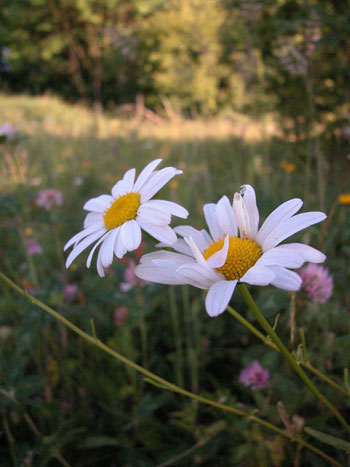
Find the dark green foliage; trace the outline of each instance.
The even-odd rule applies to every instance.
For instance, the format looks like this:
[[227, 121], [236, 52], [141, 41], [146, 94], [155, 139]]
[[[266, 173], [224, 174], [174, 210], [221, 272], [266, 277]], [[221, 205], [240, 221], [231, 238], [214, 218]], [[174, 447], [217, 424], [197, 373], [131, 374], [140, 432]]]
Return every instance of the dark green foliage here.
[[297, 0], [282, 2], [272, 1], [202, 0], [105, 0], [98, 2], [94, 0], [42, 0], [12, 1], [0, 0], [0, 7], [0, 46], [3, 54], [0, 69], [2, 86], [9, 91], [39, 93], [50, 91], [71, 100], [78, 100], [110, 107], [127, 102], [135, 102], [137, 94], [144, 94], [148, 106], [159, 108], [162, 104], [168, 111], [179, 110], [193, 115], [200, 114], [208, 115], [220, 113], [229, 116], [232, 109], [261, 114], [276, 109], [288, 118], [281, 122], [285, 132], [293, 140], [306, 139], [309, 132], [324, 132], [332, 144], [348, 138], [349, 124], [348, 106], [350, 11], [349, 1], [335, 3], [328, 0], [307, 3]]

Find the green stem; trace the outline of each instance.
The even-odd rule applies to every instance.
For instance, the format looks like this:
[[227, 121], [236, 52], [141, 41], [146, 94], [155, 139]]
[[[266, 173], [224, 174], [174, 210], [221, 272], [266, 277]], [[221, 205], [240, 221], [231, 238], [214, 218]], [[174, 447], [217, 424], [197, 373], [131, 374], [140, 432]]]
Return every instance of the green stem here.
[[181, 288], [184, 307], [184, 319], [186, 330], [185, 339], [187, 351], [187, 355], [189, 366], [191, 378], [191, 388], [195, 393], [198, 389], [198, 369], [196, 352], [193, 341], [193, 316], [190, 303], [188, 286], [185, 286]]
[[57, 222], [56, 215], [53, 211], [54, 208], [50, 210], [50, 217], [53, 230], [54, 241], [57, 255], [59, 264], [61, 268], [61, 269], [64, 273], [66, 270], [65, 266], [65, 262], [63, 253], [63, 249], [59, 233], [59, 223]]
[[[227, 310], [233, 317], [249, 330], [263, 342], [270, 347], [279, 352], [280, 352], [279, 348], [272, 342], [270, 338], [262, 333], [247, 320], [229, 305], [228, 304]], [[339, 385], [330, 378], [314, 367], [311, 364], [307, 359], [299, 361], [298, 360], [298, 364], [303, 366], [320, 378], [329, 384], [349, 397], [350, 397], [350, 391], [347, 391], [346, 389]]]
[[35, 287], [38, 287], [38, 279], [36, 270], [35, 263], [32, 256], [30, 255], [26, 244], [27, 242], [26, 236], [22, 228], [21, 222], [22, 221], [18, 220], [18, 233], [21, 239], [23, 246], [24, 253], [26, 257], [27, 262], [29, 266], [30, 276], [30, 278], [33, 283]]
[[178, 385], [183, 386], [184, 384], [184, 375], [183, 377], [184, 369], [183, 357], [182, 344], [182, 338], [180, 330], [179, 321], [179, 314], [176, 300], [176, 296], [174, 287], [170, 285], [169, 290], [169, 297], [170, 313], [173, 330], [174, 334], [176, 353], [174, 360], [175, 379]]
[[137, 290], [137, 298], [138, 316], [139, 326], [141, 339], [142, 359], [143, 366], [147, 367], [148, 365], [148, 359], [147, 355], [148, 353], [147, 349], [148, 345], [147, 330], [145, 321], [142, 308], [142, 295], [141, 295], [139, 290]]
[[90, 343], [144, 375], [157, 385], [203, 403], [246, 418], [267, 428], [294, 442], [298, 443], [302, 446], [312, 451], [325, 459], [335, 466], [341, 467], [341, 464], [317, 448], [298, 437], [294, 436], [266, 421], [252, 414], [230, 406], [225, 405], [192, 393], [169, 382], [140, 366], [115, 351], [103, 343], [97, 338], [86, 333], [54, 310], [36, 298], [30, 295], [16, 284], [0, 271], [0, 277], [2, 281], [33, 304], [44, 310], [56, 319], [64, 324], [74, 332]]
[[304, 382], [307, 386], [321, 402], [325, 404], [339, 421], [350, 434], [350, 427], [342, 416], [338, 411], [320, 392], [301, 368], [298, 363], [292, 355], [287, 349], [277, 335], [265, 318], [255, 303], [246, 286], [242, 283], [238, 285], [239, 291], [257, 320], [262, 327], [271, 338], [281, 353]]

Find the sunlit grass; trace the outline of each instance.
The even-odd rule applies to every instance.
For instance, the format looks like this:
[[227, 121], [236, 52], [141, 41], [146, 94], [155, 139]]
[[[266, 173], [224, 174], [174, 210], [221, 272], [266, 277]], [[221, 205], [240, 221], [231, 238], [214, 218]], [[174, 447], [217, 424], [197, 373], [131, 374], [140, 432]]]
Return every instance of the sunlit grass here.
[[0, 108], [2, 120], [10, 121], [24, 132], [33, 136], [37, 136], [41, 133], [48, 133], [53, 136], [74, 137], [94, 137], [100, 139], [118, 137], [128, 137], [133, 135], [143, 139], [166, 139], [175, 141], [212, 139], [219, 140], [235, 137], [255, 141], [266, 139], [277, 134], [277, 127], [272, 116], [254, 119], [243, 114], [232, 112], [228, 119], [218, 118], [204, 121], [198, 120], [186, 120], [179, 117], [174, 119], [159, 118], [156, 123], [146, 119], [139, 119], [134, 116], [130, 118], [119, 118], [108, 113], [103, 115], [78, 105], [70, 105], [55, 97], [49, 96], [32, 97], [26, 96], [10, 96], [0, 95]]

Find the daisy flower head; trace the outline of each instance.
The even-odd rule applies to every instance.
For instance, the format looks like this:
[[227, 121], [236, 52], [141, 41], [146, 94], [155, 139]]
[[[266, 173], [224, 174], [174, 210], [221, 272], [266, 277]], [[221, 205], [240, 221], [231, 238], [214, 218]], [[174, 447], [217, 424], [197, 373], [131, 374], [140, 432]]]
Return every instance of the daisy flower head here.
[[159, 241], [170, 245], [178, 240], [174, 231], [169, 225], [172, 215], [187, 219], [188, 211], [178, 204], [170, 201], [151, 199], [165, 184], [175, 176], [183, 172], [172, 167], [168, 167], [155, 171], [162, 159], [156, 159], [146, 166], [135, 181], [136, 170], [134, 168], [127, 171], [122, 180], [118, 181], [112, 188], [111, 195], [105, 194], [91, 199], [85, 203], [83, 209], [89, 211], [84, 222], [84, 229], [69, 240], [65, 246], [64, 250], [74, 246], [66, 261], [67, 269], [78, 255], [96, 241], [87, 259], [87, 267], [90, 267], [93, 255], [99, 245], [101, 245], [97, 258], [97, 270], [100, 277], [104, 277], [104, 269], [112, 264], [114, 254], [118, 258], [122, 258], [129, 251], [137, 250], [141, 242], [141, 229]]
[[301, 230], [325, 219], [326, 215], [321, 212], [309, 212], [295, 215], [304, 203], [299, 199], [292, 199], [282, 204], [270, 214], [259, 229], [259, 213], [254, 189], [249, 185], [243, 185], [239, 193], [235, 193], [232, 205], [226, 196], [222, 197], [217, 204], [206, 204], [203, 209], [209, 232], [205, 230], [200, 231], [190, 226], [181, 226], [174, 229], [182, 238], [172, 245], [174, 252], [164, 250], [148, 254], [141, 258], [141, 263], [135, 270], [136, 275], [142, 279], [165, 284], [188, 284], [207, 290], [206, 309], [209, 315], [213, 317], [225, 311], [237, 284], [243, 282], [248, 284], [265, 286], [270, 284], [281, 289], [293, 291], [299, 290], [302, 281], [301, 277], [290, 269], [299, 268], [305, 262], [320, 263], [325, 260], [325, 255], [312, 247], [299, 243], [279, 245], [282, 241]]

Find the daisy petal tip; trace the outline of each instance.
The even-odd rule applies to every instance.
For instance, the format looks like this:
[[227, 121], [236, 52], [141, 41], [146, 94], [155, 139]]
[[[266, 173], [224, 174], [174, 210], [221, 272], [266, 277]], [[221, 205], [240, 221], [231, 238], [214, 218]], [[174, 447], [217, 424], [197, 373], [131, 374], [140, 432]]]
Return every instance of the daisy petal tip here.
[[252, 186], [248, 184], [243, 184], [245, 185], [240, 186], [240, 195], [243, 196], [247, 190], [253, 190]]
[[214, 304], [209, 301], [206, 300], [206, 310], [209, 316], [212, 318], [216, 317], [223, 313], [225, 311], [225, 307], [224, 309], [216, 307]]
[[[182, 218], [185, 219], [187, 219], [189, 215], [189, 213], [187, 209], [183, 208], [184, 209]], [[179, 217], [181, 216], [176, 216]]]
[[321, 263], [325, 262], [326, 258], [327, 258], [325, 254], [321, 253], [320, 254], [319, 261], [317, 262]]

